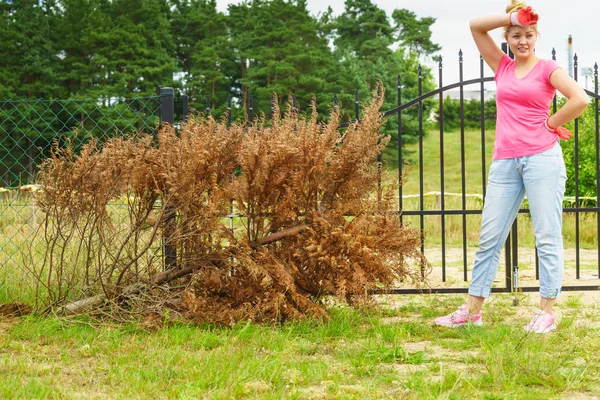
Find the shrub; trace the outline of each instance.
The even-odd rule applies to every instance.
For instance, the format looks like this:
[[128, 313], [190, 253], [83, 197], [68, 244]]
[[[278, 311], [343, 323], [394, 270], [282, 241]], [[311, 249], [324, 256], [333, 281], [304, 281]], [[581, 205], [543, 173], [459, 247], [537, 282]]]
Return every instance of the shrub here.
[[[327, 123], [319, 123], [315, 107], [306, 119], [290, 107], [283, 118], [276, 117], [267, 125], [263, 117], [251, 126], [193, 118], [182, 126], [179, 136], [169, 125], [159, 131], [157, 146], [149, 134], [110, 140], [99, 148], [92, 142], [77, 156], [69, 148], [58, 151], [41, 167], [39, 204], [46, 213], [44, 237], [47, 244], [44, 263], [33, 268], [41, 288], [49, 293], [45, 306], [56, 307], [83, 296], [83, 302], [68, 304], [67, 310], [80, 311], [92, 303], [95, 307], [110, 300], [121, 307], [142, 304], [147, 308], [168, 307], [196, 320], [231, 324], [241, 320], [278, 321], [310, 315], [326, 316], [318, 298], [330, 294], [354, 304], [368, 300], [368, 292], [408, 278], [419, 279], [420, 271], [413, 271], [406, 261], [410, 258], [427, 265], [418, 250], [420, 233], [400, 224], [396, 213], [390, 213], [395, 203], [395, 187], [378, 188], [379, 175], [385, 173], [376, 160], [390, 138], [381, 135], [381, 98], [373, 97], [360, 123], [355, 123], [339, 134], [340, 112], [334, 107]], [[153, 249], [160, 245], [162, 231], [168, 245], [177, 250], [174, 268], [163, 272]], [[126, 198], [127, 222], [116, 224], [107, 207], [115, 198]], [[240, 214], [241, 225], [234, 231], [224, 225], [221, 218], [232, 211]]]
[[[444, 111], [444, 130], [447, 132], [455, 131], [460, 129], [460, 101], [457, 99], [452, 99], [448, 97], [443, 101]], [[463, 101], [464, 119], [464, 127], [469, 130], [480, 129], [481, 125], [481, 101], [474, 99]], [[496, 117], [496, 103], [495, 99], [491, 99], [484, 102], [484, 123], [486, 129], [495, 129]], [[437, 119], [439, 124], [439, 110]]]

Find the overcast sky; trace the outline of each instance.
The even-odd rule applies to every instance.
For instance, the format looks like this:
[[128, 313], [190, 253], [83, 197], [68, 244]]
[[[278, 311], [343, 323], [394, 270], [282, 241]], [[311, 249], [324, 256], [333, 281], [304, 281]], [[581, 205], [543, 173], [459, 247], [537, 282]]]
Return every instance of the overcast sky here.
[[[495, 13], [503, 13], [510, 0], [378, 0], [374, 2], [390, 16], [394, 9], [406, 8], [414, 12], [419, 17], [433, 17], [437, 19], [432, 28], [432, 41], [442, 46], [441, 53], [444, 65], [444, 86], [458, 81], [458, 53], [461, 48], [463, 52], [464, 80], [479, 77], [479, 54], [470, 35], [468, 24], [469, 20], [480, 15]], [[528, 2], [540, 15], [538, 26], [540, 33], [536, 47], [536, 54], [542, 58], [551, 58], [552, 47], [556, 49], [557, 62], [568, 72], [568, 36], [573, 35], [573, 53], [577, 53], [579, 65], [579, 80], [584, 88], [586, 79], [582, 74], [583, 69], [592, 68], [595, 62], [600, 62], [600, 43], [598, 31], [600, 4], [598, 0], [537, 0]], [[344, 10], [344, 0], [308, 0], [308, 8], [315, 15], [332, 8], [334, 15], [338, 15]], [[218, 10], [226, 12], [228, 3], [238, 3], [238, 0], [217, 0]], [[500, 29], [490, 32], [499, 44], [502, 40], [502, 32]], [[592, 80], [588, 77], [588, 89], [593, 90]], [[491, 71], [486, 65], [485, 76], [491, 76]], [[437, 78], [437, 66], [434, 71]], [[430, 66], [435, 65], [429, 61]]]

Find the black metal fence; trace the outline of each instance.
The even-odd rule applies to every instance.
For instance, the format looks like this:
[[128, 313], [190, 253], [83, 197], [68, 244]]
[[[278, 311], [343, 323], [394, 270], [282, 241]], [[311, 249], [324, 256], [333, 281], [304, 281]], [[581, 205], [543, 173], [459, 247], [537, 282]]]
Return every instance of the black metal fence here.
[[[398, 114], [398, 143], [399, 175], [403, 169], [402, 117], [402, 113], [413, 107], [417, 107], [419, 114], [418, 148], [419, 188], [419, 206], [411, 209], [404, 204], [403, 187], [399, 191], [399, 208], [402, 212], [402, 216], [416, 216], [419, 221], [419, 227], [425, 235], [421, 249], [427, 256], [427, 234], [425, 227], [425, 218], [438, 218], [440, 225], [440, 248], [433, 248], [435, 252], [442, 252], [439, 267], [433, 270], [440, 273], [439, 280], [442, 284], [438, 286], [428, 287], [427, 291], [442, 293], [466, 293], [469, 267], [467, 245], [467, 217], [474, 215], [481, 215], [483, 206], [475, 208], [467, 206], [465, 159], [469, 156], [465, 151], [464, 88], [471, 85], [479, 85], [481, 110], [480, 114], [481, 170], [481, 198], [485, 199], [486, 189], [486, 148], [493, 145], [486, 142], [484, 99], [484, 83], [493, 81], [493, 77], [484, 77], [484, 60], [480, 57], [480, 78], [463, 80], [463, 54], [460, 50], [458, 62], [459, 79], [457, 83], [444, 86], [442, 79], [443, 61], [438, 59], [438, 89], [422, 94], [422, 74], [419, 70], [419, 96], [403, 104], [400, 75], [397, 84], [398, 107], [384, 113], [385, 117]], [[568, 178], [574, 180], [575, 195], [571, 202], [572, 206], [563, 207], [563, 215], [574, 215], [575, 225], [575, 270], [574, 277], [576, 283], [563, 284], [563, 290], [600, 290], [598, 278], [600, 274], [600, 243], [597, 239], [600, 232], [600, 215], [597, 200], [600, 195], [600, 141], [598, 117], [599, 116], [598, 67], [596, 62], [594, 69], [594, 91], [585, 90], [591, 99], [590, 107], [594, 108], [595, 122], [594, 135], [596, 193], [593, 207], [585, 207], [579, 194], [579, 175], [580, 133], [578, 119], [574, 124], [573, 140], [569, 144], [574, 146], [574, 175]], [[444, 163], [444, 94], [453, 89], [459, 89], [460, 114], [461, 170], [461, 207], [449, 209], [446, 205]], [[424, 203], [425, 194], [424, 189], [424, 162], [423, 139], [425, 135], [423, 128], [423, 102], [436, 96], [439, 102], [439, 135], [440, 167], [439, 208], [434, 210], [426, 209]], [[449, 216], [460, 216], [462, 220], [462, 284], [457, 287], [446, 287], [448, 268], [446, 238], [446, 221]], [[517, 219], [513, 225], [504, 249], [505, 262], [504, 286], [493, 287], [493, 292], [509, 292], [518, 290], [524, 292], [539, 291], [539, 286], [518, 287], [519, 267], [519, 224]], [[581, 232], [580, 216], [584, 213], [595, 213], [596, 244], [594, 269], [587, 271], [591, 274], [585, 278], [588, 284], [581, 284], [582, 273], [580, 236]], [[393, 293], [421, 293], [424, 289], [406, 288], [396, 288]], [[539, 281], [539, 262], [536, 249], [535, 254], [535, 280]], [[578, 58], [574, 55], [574, 79], [578, 80]], [[529, 215], [529, 209], [521, 208], [519, 214]], [[555, 96], [552, 107], [555, 113], [557, 107], [557, 99]], [[556, 54], [553, 49], [552, 56], [556, 61]]]
[[[465, 151], [464, 87], [479, 86], [481, 110], [480, 116], [481, 192], [477, 195], [484, 199], [486, 191], [486, 150], [494, 144], [486, 143], [484, 84], [494, 79], [484, 76], [484, 63], [480, 57], [480, 76], [475, 79], [463, 80], [463, 52], [458, 53], [459, 82], [444, 86], [442, 81], [443, 63], [438, 59], [438, 89], [422, 94], [423, 77], [419, 67], [418, 97], [407, 101], [402, 98], [402, 81], [399, 75], [397, 81], [397, 107], [384, 113], [384, 117], [397, 116], [397, 136], [398, 174], [402, 176], [404, 165], [403, 116], [413, 108], [417, 108], [418, 118], [417, 146], [419, 187], [418, 193], [404, 193], [401, 186], [398, 195], [398, 213], [403, 220], [415, 219], [423, 235], [422, 251], [426, 256], [435, 254], [441, 258], [435, 265], [432, 282], [437, 282], [426, 291], [465, 293], [467, 289], [470, 250], [467, 245], [468, 219], [482, 214], [482, 202], [473, 204], [467, 202], [465, 161], [469, 155]], [[35, 211], [26, 190], [32, 188], [36, 165], [46, 156], [54, 140], [69, 140], [83, 143], [93, 137], [101, 139], [138, 130], [154, 132], [160, 122], [176, 123], [175, 94], [172, 88], [162, 88], [159, 96], [139, 99], [0, 101], [0, 242], [0, 251], [5, 254], [3, 267], [20, 262], [19, 247], [26, 238], [23, 227], [35, 222]], [[444, 97], [452, 89], [458, 89], [460, 108], [460, 140], [461, 146], [459, 207], [452, 207], [446, 202], [447, 193], [445, 177], [445, 139], [448, 133], [444, 128]], [[593, 207], [585, 207], [579, 196], [578, 183], [579, 126], [576, 120], [573, 139], [575, 166], [575, 196], [571, 206], [563, 208], [565, 215], [575, 215], [575, 284], [564, 285], [564, 290], [599, 290], [597, 278], [600, 271], [600, 246], [596, 239], [596, 267], [590, 274], [596, 279], [588, 285], [581, 285], [580, 234], [580, 214], [594, 213], [596, 221], [596, 238], [600, 232], [600, 209], [596, 201]], [[493, 288], [494, 292], [525, 291], [536, 291], [539, 287], [518, 287], [517, 280], [519, 269], [519, 224], [516, 220], [505, 246], [504, 284]], [[431, 155], [424, 153], [424, 139], [426, 134], [432, 135], [439, 134], [439, 187], [435, 209], [425, 206], [425, 180], [432, 178], [424, 175], [425, 159]], [[598, 117], [598, 65], [594, 69], [594, 92], [586, 91], [593, 101], [590, 105], [595, 111], [596, 200], [600, 191], [600, 141]], [[460, 256], [449, 259], [446, 236], [449, 218], [460, 218], [461, 234]], [[426, 132], [423, 103], [435, 99], [439, 103], [438, 132]], [[439, 226], [439, 245], [430, 246], [431, 235], [426, 229], [426, 221], [434, 219]], [[176, 258], [175, 249], [165, 248], [163, 253], [166, 267], [173, 266]], [[460, 262], [460, 277], [449, 285], [449, 264], [455, 265]], [[422, 288], [400, 287], [392, 291], [396, 293], [422, 293]], [[188, 115], [186, 95], [180, 97], [182, 120]], [[358, 119], [359, 97], [355, 93], [355, 118]], [[252, 98], [247, 106], [248, 118], [252, 120]], [[535, 280], [539, 279], [539, 264], [535, 256]], [[415, 195], [419, 201], [408, 203], [405, 198]], [[524, 208], [519, 211], [521, 216], [529, 214], [529, 210]], [[578, 74], [578, 65], [575, 57], [575, 79]], [[206, 114], [211, 112], [207, 101]], [[556, 98], [553, 107], [558, 107]]]

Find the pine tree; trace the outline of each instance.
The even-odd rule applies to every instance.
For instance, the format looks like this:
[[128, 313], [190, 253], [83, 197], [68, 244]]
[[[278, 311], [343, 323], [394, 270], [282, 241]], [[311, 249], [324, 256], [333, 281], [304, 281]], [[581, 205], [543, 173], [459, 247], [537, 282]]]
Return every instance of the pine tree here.
[[255, 99], [255, 109], [270, 114], [270, 97], [275, 93], [282, 102], [288, 102], [288, 96], [295, 96], [299, 104], [307, 108], [313, 96], [328, 98], [323, 104], [330, 104], [332, 92], [331, 79], [334, 62], [325, 37], [321, 35], [318, 21], [308, 13], [305, 0], [291, 1], [278, 0], [266, 1], [255, 0], [250, 3], [229, 6], [229, 23], [234, 47], [239, 58], [238, 62], [241, 67], [240, 81], [242, 85], [243, 101], [245, 105], [249, 91]]
[[204, 109], [206, 96], [210, 98], [212, 108], [219, 107], [214, 112], [221, 114], [227, 106], [227, 100], [232, 94], [234, 78], [231, 71], [235, 69], [233, 62], [229, 41], [225, 15], [216, 10], [216, 0], [185, 0], [175, 2], [171, 27], [177, 47], [176, 53], [179, 68], [182, 73], [182, 87], [192, 100], [191, 105], [197, 109]]
[[397, 38], [400, 42], [402, 47], [410, 51], [415, 53], [419, 56], [423, 55], [430, 56], [439, 51], [441, 47], [431, 41], [431, 26], [437, 19], [430, 17], [426, 17], [418, 18], [415, 13], [406, 9], [397, 9], [392, 12], [392, 17], [395, 22], [395, 30], [397, 33]]
[[19, 35], [16, 30], [15, 10], [13, 5], [10, 2], [0, 1], [0, 57], [2, 61], [0, 64], [0, 99], [14, 98], [16, 95], [16, 91], [19, 85], [19, 75], [17, 65], [19, 65], [20, 59], [18, 50]]
[[[391, 25], [384, 10], [379, 8], [369, 0], [346, 0], [344, 12], [332, 21], [331, 30], [342, 72], [337, 83], [341, 93], [340, 97], [346, 113], [353, 119], [354, 91], [358, 90], [360, 100], [366, 98], [377, 81], [381, 81], [387, 89], [396, 88], [398, 75], [400, 74], [404, 101], [417, 97], [419, 57], [408, 45], [414, 37], [421, 41], [413, 47], [426, 56], [440, 48], [430, 41], [430, 26], [435, 20], [431, 18], [418, 19], [415, 14], [406, 10], [394, 10], [395, 26]], [[418, 134], [417, 108], [414, 107], [404, 113], [402, 121], [404, 134], [408, 135], [407, 140]], [[428, 68], [422, 67], [423, 93], [434, 88], [431, 72]], [[384, 105], [385, 111], [397, 107], [397, 97], [396, 90], [387, 90]], [[383, 128], [388, 133], [396, 140], [397, 132], [396, 118], [388, 118]], [[396, 51], [390, 50], [393, 44], [401, 44]], [[429, 106], [427, 103], [423, 113], [426, 115]]]
[[15, 0], [10, 2], [2, 1], [2, 28], [0, 28], [2, 66], [0, 70], [3, 87], [0, 91], [2, 95], [16, 99], [26, 99], [30, 101], [5, 102], [0, 110], [0, 149], [0, 156], [3, 161], [3, 179], [6, 185], [17, 185], [31, 180], [35, 173], [35, 165], [41, 155], [39, 150], [48, 146], [54, 135], [48, 128], [47, 118], [54, 116], [46, 104], [35, 99], [51, 99], [60, 94], [59, 77], [60, 67], [58, 53], [54, 43], [53, 19], [56, 11], [53, 0], [42, 1], [34, 0]]
[[173, 84], [173, 74], [176, 68], [174, 56], [174, 44], [170, 31], [169, 16], [170, 10], [165, 0], [114, 0], [102, 5], [108, 9], [103, 10], [113, 23], [105, 25], [98, 39], [102, 41], [103, 46], [98, 51], [98, 57], [94, 63], [99, 74], [100, 87], [111, 96], [125, 97], [151, 95], [157, 94], [159, 87]]
[[356, 57], [373, 61], [380, 57], [392, 55], [389, 47], [393, 42], [393, 30], [388, 20], [386, 13], [376, 5], [369, 0], [346, 0], [344, 12], [336, 19], [336, 36], [334, 43], [337, 48], [343, 50], [351, 50]]
[[[358, 92], [359, 99], [366, 99], [379, 80], [388, 88], [390, 72], [395, 68], [392, 49], [390, 51], [390, 46], [393, 42], [393, 30], [388, 20], [385, 12], [369, 0], [346, 0], [343, 13], [332, 20], [332, 36], [335, 47], [335, 53], [340, 65], [340, 73], [336, 79], [340, 99], [347, 119], [355, 119], [354, 105], [355, 101], [355, 92]], [[388, 104], [383, 103], [386, 110]], [[393, 96], [393, 93], [387, 95]]]
[[110, 23], [107, 11], [109, 6], [107, 0], [61, 0], [63, 10], [58, 30], [60, 38], [60, 46], [64, 56], [62, 63], [64, 68], [63, 83], [67, 90], [70, 97], [77, 97], [84, 98], [97, 95], [106, 90], [102, 86], [106, 84], [106, 73], [105, 60], [99, 55], [105, 44], [102, 38]]
[[11, 94], [18, 98], [51, 98], [57, 93], [57, 76], [59, 65], [58, 53], [52, 40], [52, 33], [50, 27], [51, 10], [45, 6], [47, 2], [35, 0], [14, 0], [10, 2], [2, 2], [3, 22], [3, 27], [0, 31], [3, 39], [2, 49], [3, 69], [2, 80], [6, 79], [7, 89], [3, 89], [7, 94]]

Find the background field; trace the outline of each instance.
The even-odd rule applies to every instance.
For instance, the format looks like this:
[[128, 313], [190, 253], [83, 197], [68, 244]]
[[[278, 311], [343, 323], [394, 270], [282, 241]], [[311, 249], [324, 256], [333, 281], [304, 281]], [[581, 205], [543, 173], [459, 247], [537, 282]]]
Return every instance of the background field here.
[[[465, 161], [465, 174], [466, 209], [481, 210], [483, 205], [481, 196], [483, 192], [482, 173], [481, 131], [466, 131], [464, 137]], [[462, 208], [461, 143], [460, 132], [444, 133], [444, 188], [446, 193], [445, 208], [449, 210], [457, 210]], [[424, 136], [423, 143], [424, 162], [423, 167], [423, 193], [441, 192], [440, 153], [440, 132], [433, 131]], [[410, 196], [421, 194], [418, 144], [407, 145], [410, 154], [406, 160], [411, 164], [407, 182], [403, 185], [403, 210], [419, 210], [419, 198]], [[587, 249], [598, 249], [597, 213], [579, 213], [580, 231], [580, 247]], [[462, 216], [447, 216], [445, 238], [448, 244], [462, 246]], [[428, 244], [435, 245], [441, 243], [440, 217], [425, 217], [425, 236]], [[533, 248], [534, 240], [529, 216], [519, 214], [519, 243]], [[565, 247], [575, 247], [575, 224], [576, 218], [574, 214], [565, 214], [563, 222], [563, 234], [565, 241]], [[481, 217], [477, 215], [467, 216], [467, 235], [468, 245], [477, 246]], [[486, 149], [486, 175], [492, 160], [491, 155], [495, 132], [488, 130], [485, 137]], [[393, 176], [396, 176], [397, 154], [391, 149], [387, 149], [383, 157]], [[440, 209], [440, 194], [430, 194], [424, 198], [424, 209]], [[419, 217], [407, 217], [405, 219], [417, 227]], [[572, 206], [572, 200], [566, 199], [565, 207]], [[525, 200], [523, 208], [528, 206]]]

